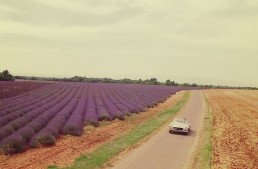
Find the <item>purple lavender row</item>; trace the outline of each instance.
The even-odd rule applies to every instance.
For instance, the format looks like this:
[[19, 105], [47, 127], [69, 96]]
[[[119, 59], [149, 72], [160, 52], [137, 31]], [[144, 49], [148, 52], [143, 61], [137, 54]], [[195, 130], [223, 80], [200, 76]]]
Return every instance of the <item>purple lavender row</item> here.
[[126, 106], [129, 111], [129, 113], [135, 113], [139, 112], [143, 110], [141, 106], [139, 105], [140, 104], [131, 99], [125, 94], [117, 88], [115, 89], [109, 89], [114, 92], [114, 95], [113, 95], [122, 105]]
[[[59, 88], [49, 88], [52, 90], [44, 90], [39, 93], [36, 94], [31, 96], [30, 98], [22, 100], [23, 101], [17, 102], [13, 102], [13, 104], [7, 104], [6, 107], [2, 108], [0, 109], [2, 109], [0, 113], [0, 117], [12, 113], [16, 113], [18, 110], [18, 114], [20, 110], [27, 107], [30, 107], [30, 105], [34, 105], [43, 100], [47, 98], [48, 98], [54, 94], [59, 92], [63, 90]], [[25, 110], [23, 111], [27, 111], [29, 110]], [[9, 102], [11, 102], [10, 100]]]
[[[40, 105], [42, 106], [34, 107], [32, 107], [33, 109], [22, 116], [19, 116], [14, 119], [15, 120], [9, 121], [9, 117], [5, 119], [7, 121], [2, 121], [4, 124], [5, 125], [0, 128], [0, 140], [7, 136], [11, 134], [16, 130], [17, 130], [26, 125], [29, 125], [31, 121], [39, 116], [45, 112], [49, 109], [57, 103], [55, 102], [61, 101], [66, 94], [70, 90], [66, 90], [66, 88], [63, 89], [64, 92], [59, 94], [59, 97], [48, 98], [49, 103], [48, 104], [44, 104], [48, 102], [44, 102]], [[35, 129], [33, 130], [37, 130], [37, 126], [40, 124], [34, 123]], [[12, 115], [11, 113], [10, 115]], [[0, 118], [2, 119], [4, 118]]]
[[31, 99], [31, 97], [34, 97], [38, 95], [42, 95], [42, 92], [47, 93], [48, 91], [52, 91], [52, 88], [56, 86], [52, 85], [47, 85], [49, 86], [42, 87], [38, 89], [27, 92], [16, 96], [0, 100], [0, 108], [3, 109], [3, 106], [9, 105], [11, 104], [18, 103], [22, 101], [26, 101], [27, 99]]
[[[13, 132], [12, 133], [12, 134], [1, 141], [1, 148], [4, 152], [6, 154], [11, 154], [19, 152], [25, 149], [27, 145], [27, 144], [30, 140], [30, 144], [32, 148], [34, 144], [32, 138], [34, 134], [34, 133], [40, 130], [44, 127], [45, 127], [48, 122], [66, 105], [68, 101], [64, 97], [72, 98], [68, 96], [72, 94], [71, 93], [72, 89], [70, 88], [60, 95], [54, 100], [46, 105], [44, 105], [41, 111], [35, 111], [29, 115], [25, 114], [28, 116], [22, 118], [20, 118], [24, 120], [19, 123], [15, 123], [21, 125], [17, 126], [17, 131]], [[26, 125], [28, 128], [22, 129], [24, 128], [20, 128]], [[17, 145], [18, 143], [18, 147], [17, 149]]]
[[[20, 105], [20, 109], [16, 109], [14, 112], [7, 109], [6, 112], [5, 110], [6, 115], [0, 117], [0, 127], [6, 125], [6, 124], [11, 122], [15, 120], [16, 119], [18, 120], [17, 124], [18, 124], [22, 123], [18, 121], [26, 121], [20, 119], [25, 119], [25, 117], [24, 116], [28, 114], [33, 114], [33, 112], [40, 110], [42, 110], [42, 106], [46, 105], [47, 103], [52, 101], [53, 100], [57, 98], [52, 94], [52, 95], [46, 98], [43, 99], [45, 100], [41, 100], [36, 103], [29, 105], [28, 106], [26, 102], [25, 104], [24, 102], [25, 106], [22, 104]], [[54, 94], [58, 95], [62, 94], [66, 89], [64, 88]], [[16, 126], [15, 123], [12, 124], [14, 125], [13, 127], [15, 130]], [[0, 130], [1, 132], [1, 127]], [[1, 141], [1, 136], [0, 139]]]
[[97, 113], [97, 111], [95, 103], [94, 94], [92, 88], [92, 87], [90, 84], [89, 86], [87, 99], [86, 110], [84, 117], [84, 124], [93, 124], [95, 126], [99, 126], [99, 121]]
[[92, 90], [94, 94], [94, 99], [96, 106], [97, 113], [98, 115], [98, 119], [101, 120], [109, 120], [113, 119], [111, 118], [107, 109], [102, 99], [100, 92], [100, 90], [97, 85], [93, 86], [92, 85]]
[[82, 94], [80, 98], [79, 97], [79, 101], [73, 112], [65, 124], [62, 131], [63, 131], [64, 134], [68, 134], [76, 136], [80, 136], [82, 133], [82, 131], [84, 124], [85, 109], [87, 102], [87, 86], [84, 86], [85, 89], [82, 92]]
[[79, 101], [79, 99], [81, 96], [82, 91], [82, 87], [78, 88], [80, 89], [73, 88], [73, 89], [68, 96], [64, 99], [63, 103], [67, 103], [67, 105], [65, 106], [59, 111], [55, 115], [47, 124], [47, 125], [34, 135], [33, 138], [30, 139], [29, 146], [33, 148], [39, 147], [41, 145], [45, 145], [47, 146], [52, 145], [56, 142], [56, 138], [58, 137], [60, 132], [62, 132], [62, 129], [65, 124], [69, 118], [76, 107]]

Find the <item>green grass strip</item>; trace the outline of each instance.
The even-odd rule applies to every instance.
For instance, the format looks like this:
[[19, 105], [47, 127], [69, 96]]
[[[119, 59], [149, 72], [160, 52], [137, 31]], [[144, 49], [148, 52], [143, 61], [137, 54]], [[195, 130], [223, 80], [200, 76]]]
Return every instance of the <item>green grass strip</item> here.
[[[165, 110], [160, 112], [157, 116], [150, 119], [142, 123], [141, 123], [128, 132], [110, 142], [105, 144], [99, 148], [92, 152], [81, 156], [75, 160], [74, 164], [70, 167], [66, 168], [67, 169], [83, 169], [87, 168], [88, 169], [92, 169], [103, 166], [106, 162], [118, 154], [125, 149], [135, 144], [149, 135], [159, 128], [169, 120], [171, 120], [171, 117], [177, 113], [185, 104], [188, 100], [190, 96], [190, 92], [186, 92], [182, 99], [176, 103], [176, 105]], [[53, 166], [49, 166], [49, 168], [56, 168]]]
[[204, 130], [204, 134], [202, 142], [202, 144], [197, 164], [199, 165], [198, 168], [201, 169], [210, 169], [211, 167], [211, 158], [212, 148], [211, 141], [212, 129], [212, 125], [211, 123], [212, 121], [210, 105], [209, 106], [208, 102], [206, 98], [206, 104], [208, 107], [207, 113], [206, 114], [204, 118], [204, 122], [203, 124]]

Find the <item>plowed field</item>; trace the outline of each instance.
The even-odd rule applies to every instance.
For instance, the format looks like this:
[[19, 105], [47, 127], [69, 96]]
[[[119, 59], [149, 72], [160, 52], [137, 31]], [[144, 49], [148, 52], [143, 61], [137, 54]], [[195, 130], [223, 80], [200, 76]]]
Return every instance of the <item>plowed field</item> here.
[[213, 125], [212, 134], [212, 169], [225, 169], [223, 168], [232, 169], [251, 169], [258, 168], [258, 100], [258, 91], [244, 90], [208, 90], [204, 92], [211, 107], [212, 111], [212, 127]]

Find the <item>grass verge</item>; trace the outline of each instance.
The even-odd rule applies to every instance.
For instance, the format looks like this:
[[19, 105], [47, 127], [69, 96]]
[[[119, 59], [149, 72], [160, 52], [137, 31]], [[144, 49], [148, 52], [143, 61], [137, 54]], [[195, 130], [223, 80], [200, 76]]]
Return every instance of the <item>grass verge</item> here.
[[[76, 159], [72, 166], [64, 169], [86, 169], [84, 168], [91, 169], [98, 168], [102, 166], [109, 160], [118, 154], [125, 149], [135, 144], [149, 135], [159, 128], [164, 124], [170, 120], [172, 116], [176, 114], [185, 104], [188, 100], [190, 96], [190, 92], [186, 92], [182, 99], [176, 103], [176, 105], [165, 110], [160, 112], [157, 116], [150, 119], [134, 127], [133, 129], [119, 137], [107, 143], [90, 153], [82, 155]], [[58, 168], [54, 166], [53, 166], [49, 166], [49, 168]]]
[[211, 140], [212, 130], [212, 126], [211, 122], [212, 122], [211, 112], [211, 108], [207, 100], [205, 98], [206, 104], [208, 107], [207, 112], [204, 118], [203, 127], [203, 131], [202, 129], [203, 134], [201, 140], [202, 140], [201, 143], [200, 150], [197, 157], [196, 166], [193, 168], [206, 169], [210, 169], [211, 167], [211, 157], [212, 149]]

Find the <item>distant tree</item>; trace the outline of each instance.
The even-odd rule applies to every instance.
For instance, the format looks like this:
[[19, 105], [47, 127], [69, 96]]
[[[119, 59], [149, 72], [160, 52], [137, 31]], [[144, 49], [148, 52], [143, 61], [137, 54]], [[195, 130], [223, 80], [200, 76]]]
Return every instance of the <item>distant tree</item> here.
[[0, 81], [14, 81], [15, 80], [13, 76], [10, 74], [8, 70], [4, 70], [3, 72], [0, 72]]
[[37, 78], [33, 76], [32, 75], [31, 80], [37, 80]]
[[121, 80], [122, 83], [127, 84], [131, 83], [131, 80], [126, 78], [125, 78]]
[[167, 81], [166, 79], [165, 85], [168, 86], [172, 85], [171, 81], [168, 79]]
[[157, 78], [151, 78], [150, 80], [151, 84], [156, 85], [158, 85], [158, 81]]
[[192, 86], [190, 87], [198, 87], [198, 85], [194, 83], [190, 85]]
[[166, 79], [165, 85], [168, 86], [178, 86], [179, 84], [174, 81], [170, 81], [169, 78], [167, 81]]
[[174, 81], [172, 81], [171, 84], [173, 86], [178, 86], [179, 84]]

